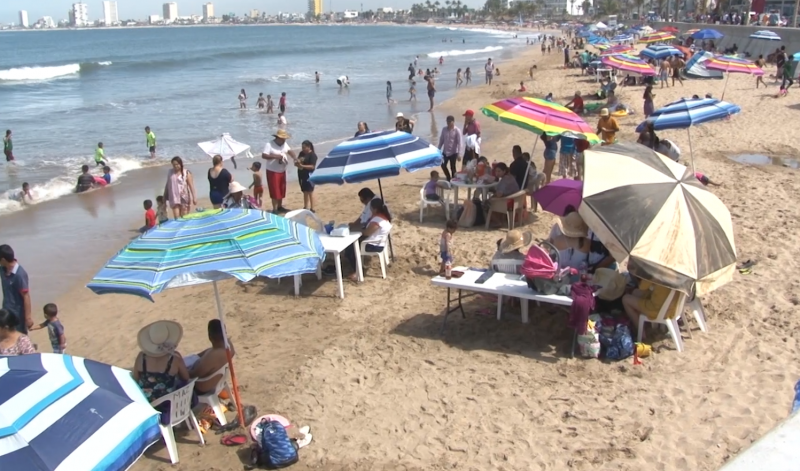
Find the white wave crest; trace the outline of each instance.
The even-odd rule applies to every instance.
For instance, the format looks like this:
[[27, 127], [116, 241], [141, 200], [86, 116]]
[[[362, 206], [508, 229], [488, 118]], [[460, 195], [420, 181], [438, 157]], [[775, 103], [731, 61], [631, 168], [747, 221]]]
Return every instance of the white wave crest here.
[[45, 66], [23, 67], [0, 70], [0, 82], [40, 81], [44, 81], [74, 75], [80, 73], [83, 68], [90, 69], [100, 66], [109, 66], [113, 63], [109, 61], [101, 61], [103, 62], [92, 63], [83, 65], [78, 63], [56, 66]]
[[491, 52], [496, 51], [503, 49], [503, 46], [489, 46], [482, 49], [455, 50], [434, 52], [427, 54], [428, 57], [432, 58], [457, 56], [478, 54]]

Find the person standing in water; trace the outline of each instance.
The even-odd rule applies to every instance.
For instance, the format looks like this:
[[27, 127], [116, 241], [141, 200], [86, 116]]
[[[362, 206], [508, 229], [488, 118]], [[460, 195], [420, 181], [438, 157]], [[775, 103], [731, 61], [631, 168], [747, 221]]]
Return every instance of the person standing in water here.
[[245, 90], [246, 89], [241, 89], [240, 93], [238, 96], [239, 103], [240, 105], [240, 109], [247, 109], [247, 103], [246, 105], [247, 96]]
[[285, 114], [287, 105], [287, 99], [286, 92], [282, 92], [279, 101], [279, 106], [280, 112]]
[[410, 63], [408, 68], [409, 76], [408, 80], [410, 81], [413, 80], [416, 72], [416, 70], [413, 64]]
[[150, 153], [150, 159], [154, 159], [156, 155], [156, 137], [149, 126], [145, 126], [146, 139], [146, 143]]
[[318, 84], [319, 84], [320, 80], [320, 75], [318, 71], [315, 71], [315, 83]]
[[392, 98], [393, 91], [392, 89], [392, 85], [390, 81], [386, 81], [386, 94], [387, 104], [391, 104], [395, 101]]
[[257, 108], [260, 109], [265, 109], [267, 104], [267, 102], [263, 95], [263, 93], [259, 93], [259, 95], [257, 101]]
[[3, 139], [4, 154], [7, 162], [14, 161], [13, 151], [12, 134], [12, 130], [7, 130], [4, 138]]
[[107, 160], [104, 153], [103, 143], [99, 142], [96, 149], [94, 158], [95, 160], [96, 166], [107, 166]]
[[271, 96], [272, 95], [267, 95], [267, 105], [266, 103], [267, 108], [266, 112], [271, 115], [274, 111], [274, 102]]
[[428, 111], [432, 111], [434, 107], [434, 99], [436, 90], [435, 87], [435, 79], [431, 76], [426, 76], [425, 79], [427, 83], [427, 93], [429, 98], [430, 106]]

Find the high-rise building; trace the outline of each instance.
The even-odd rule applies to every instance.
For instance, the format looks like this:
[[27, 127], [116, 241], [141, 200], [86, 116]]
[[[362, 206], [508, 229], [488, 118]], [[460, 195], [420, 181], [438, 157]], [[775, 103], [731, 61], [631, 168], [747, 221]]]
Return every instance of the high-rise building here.
[[249, 18], [254, 19], [252, 18], [256, 18], [256, 20], [259, 16], [259, 10], [255, 9], [251, 9], [249, 14]]
[[103, 1], [103, 6], [104, 22], [106, 26], [110, 26], [115, 25], [119, 23], [119, 19], [117, 3], [116, 1]]
[[165, 23], [170, 23], [175, 21], [178, 17], [178, 5], [175, 2], [163, 3], [163, 19]]
[[71, 21], [71, 25], [77, 27], [84, 27], [89, 25], [88, 6], [86, 3], [73, 3], [70, 17]]
[[203, 20], [207, 22], [211, 19], [215, 18], [214, 9], [214, 4], [209, 2], [203, 5]]
[[20, 10], [19, 13], [19, 25], [24, 28], [28, 28], [29, 26], [28, 12], [24, 10]]
[[322, 4], [323, 0], [308, 0], [308, 15], [314, 17], [321, 15], [323, 13], [322, 9], [324, 5]]

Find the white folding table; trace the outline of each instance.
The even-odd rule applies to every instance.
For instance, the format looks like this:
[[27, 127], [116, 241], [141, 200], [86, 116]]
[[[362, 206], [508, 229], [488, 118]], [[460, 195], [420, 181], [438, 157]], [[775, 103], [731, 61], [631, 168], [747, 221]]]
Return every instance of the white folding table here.
[[[356, 260], [356, 271], [358, 282], [364, 281], [359, 239], [362, 233], [358, 232], [352, 232], [348, 235], [343, 237], [336, 237], [325, 234], [320, 234], [319, 237], [322, 243], [325, 252], [334, 255], [334, 258], [339, 296], [342, 300], [344, 296], [343, 280], [341, 262], [341, 254], [349, 245], [354, 245]], [[295, 295], [299, 296], [300, 285], [302, 284], [300, 275], [294, 275], [294, 285]], [[321, 269], [318, 269], [317, 274], [318, 278], [321, 278]]]

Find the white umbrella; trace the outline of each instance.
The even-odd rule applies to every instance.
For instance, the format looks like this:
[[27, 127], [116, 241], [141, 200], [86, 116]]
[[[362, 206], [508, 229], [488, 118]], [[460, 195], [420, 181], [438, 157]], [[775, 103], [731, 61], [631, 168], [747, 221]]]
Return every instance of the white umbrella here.
[[233, 139], [229, 133], [223, 133], [220, 137], [212, 141], [209, 141], [198, 143], [198, 145], [204, 152], [210, 156], [220, 155], [225, 160], [233, 158], [242, 153], [246, 153], [246, 157], [253, 158], [253, 156], [250, 152], [250, 146], [239, 142]]

